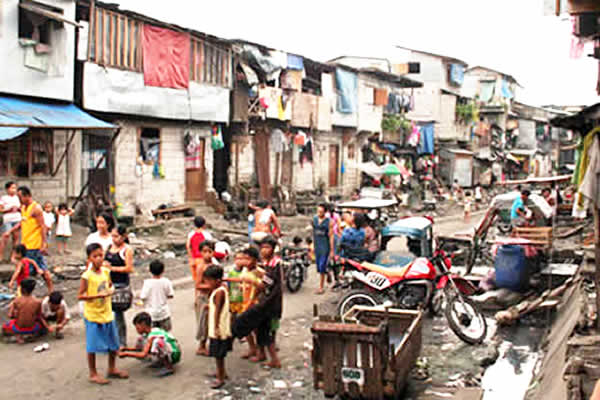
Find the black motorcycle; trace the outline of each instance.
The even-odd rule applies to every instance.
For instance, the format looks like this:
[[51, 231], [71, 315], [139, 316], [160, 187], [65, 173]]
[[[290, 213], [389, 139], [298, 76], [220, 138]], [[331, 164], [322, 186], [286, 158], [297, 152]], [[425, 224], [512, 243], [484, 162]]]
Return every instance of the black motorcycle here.
[[290, 292], [294, 293], [300, 290], [304, 281], [306, 280], [308, 267], [310, 266], [311, 260], [310, 262], [309, 250], [305, 248], [285, 247], [282, 250], [281, 254], [283, 265], [284, 275], [284, 279], [287, 287]]

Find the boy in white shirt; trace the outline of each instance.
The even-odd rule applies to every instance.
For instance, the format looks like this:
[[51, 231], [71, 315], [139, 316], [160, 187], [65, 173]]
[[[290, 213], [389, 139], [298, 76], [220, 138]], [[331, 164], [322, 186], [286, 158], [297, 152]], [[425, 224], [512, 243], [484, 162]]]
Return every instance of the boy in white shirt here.
[[[17, 192], [17, 183], [10, 181], [5, 184], [6, 194], [0, 197], [0, 212], [3, 217], [3, 222], [1, 226], [0, 233], [6, 233], [21, 221], [21, 212], [20, 214], [21, 204]], [[0, 259], [3, 259], [3, 252], [9, 238], [2, 237], [0, 240]], [[19, 230], [12, 233], [12, 247], [14, 248], [19, 242]]]
[[169, 279], [162, 277], [165, 268], [163, 263], [159, 260], [153, 260], [150, 264], [149, 268], [152, 275], [152, 279], [145, 279], [140, 297], [144, 304], [146, 310], [150, 315], [152, 319], [152, 327], [157, 327], [167, 331], [172, 330], [172, 325], [170, 315], [170, 310], [168, 304], [168, 299], [174, 298], [174, 292], [172, 284]]
[[[62, 293], [55, 291], [43, 299], [41, 307], [42, 309], [42, 315], [48, 324], [48, 331], [51, 333], [55, 333], [57, 339], [62, 339], [63, 337], [62, 331], [70, 319], [70, 314], [68, 306], [63, 297]], [[55, 326], [53, 327], [47, 322], [55, 322]]]

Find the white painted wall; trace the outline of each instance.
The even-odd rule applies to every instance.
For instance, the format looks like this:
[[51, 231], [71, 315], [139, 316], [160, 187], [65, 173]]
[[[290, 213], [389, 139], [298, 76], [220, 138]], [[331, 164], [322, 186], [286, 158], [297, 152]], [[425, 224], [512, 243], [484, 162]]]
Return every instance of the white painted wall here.
[[383, 106], [374, 106], [374, 88], [384, 88], [384, 85], [376, 79], [360, 73], [358, 83], [358, 131], [381, 132], [381, 125], [383, 113]]
[[145, 116], [168, 119], [225, 122], [229, 122], [229, 89], [215, 86], [191, 82], [188, 90], [144, 86], [143, 73], [103, 67], [87, 61], [84, 66], [83, 97], [84, 108], [88, 110]]
[[[1, 0], [0, 5], [0, 60], [1, 65], [0, 84], [0, 92], [27, 96], [73, 101], [75, 42], [75, 27], [65, 23], [63, 29], [55, 30], [51, 37], [52, 51], [49, 55], [50, 65], [48, 72], [43, 72], [24, 66], [25, 50], [19, 43], [18, 30], [19, 0]], [[37, 0], [38, 2], [62, 9], [65, 17], [71, 20], [75, 20], [75, 0]]]

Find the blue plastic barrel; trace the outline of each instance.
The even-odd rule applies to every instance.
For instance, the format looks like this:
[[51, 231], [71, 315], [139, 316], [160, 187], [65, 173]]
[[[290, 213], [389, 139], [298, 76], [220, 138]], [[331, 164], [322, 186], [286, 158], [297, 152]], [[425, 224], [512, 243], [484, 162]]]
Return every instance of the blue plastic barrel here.
[[520, 246], [516, 245], [502, 245], [498, 250], [495, 260], [495, 279], [497, 288], [506, 288], [515, 291], [522, 291], [527, 289], [529, 280], [524, 249]]

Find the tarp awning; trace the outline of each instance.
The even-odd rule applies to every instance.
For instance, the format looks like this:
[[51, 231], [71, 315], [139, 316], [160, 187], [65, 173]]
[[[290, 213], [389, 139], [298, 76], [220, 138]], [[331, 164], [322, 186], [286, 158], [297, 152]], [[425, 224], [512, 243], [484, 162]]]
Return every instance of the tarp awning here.
[[81, 29], [81, 25], [74, 21], [70, 20], [66, 18], [62, 15], [60, 13], [51, 11], [34, 4], [28, 3], [20, 3], [19, 6], [24, 9], [28, 11], [45, 17], [60, 22], [66, 23], [74, 26]]
[[98, 119], [88, 114], [72, 104], [55, 104], [38, 101], [26, 100], [4, 96], [0, 96], [0, 140], [7, 140], [22, 134], [29, 128], [74, 129], [115, 129], [116, 126]]

